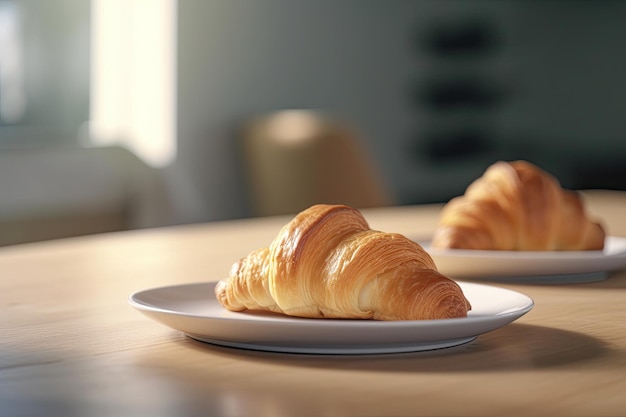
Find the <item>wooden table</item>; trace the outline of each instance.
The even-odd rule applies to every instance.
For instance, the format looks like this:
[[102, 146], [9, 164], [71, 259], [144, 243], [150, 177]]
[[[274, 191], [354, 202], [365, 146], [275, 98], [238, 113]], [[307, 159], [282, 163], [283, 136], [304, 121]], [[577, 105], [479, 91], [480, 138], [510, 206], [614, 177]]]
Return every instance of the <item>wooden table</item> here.
[[[430, 352], [368, 356], [313, 356], [240, 350], [199, 343], [145, 317], [127, 304], [128, 295], [144, 288], [191, 282], [213, 281], [225, 276], [233, 261], [270, 242], [287, 217], [224, 222], [108, 234], [0, 248], [0, 416], [188, 416], [201, 414], [215, 416], [458, 416], [463, 415], [486, 416], [622, 416], [626, 415], [626, 270], [612, 273], [606, 281], [567, 285], [541, 285], [495, 284], [525, 293], [535, 299], [535, 309], [512, 324], [479, 337], [474, 343], [455, 348]], [[428, 237], [432, 233], [440, 206], [416, 206], [364, 210], [372, 228]], [[626, 236], [626, 192], [586, 192], [591, 211], [605, 220], [611, 235]]]

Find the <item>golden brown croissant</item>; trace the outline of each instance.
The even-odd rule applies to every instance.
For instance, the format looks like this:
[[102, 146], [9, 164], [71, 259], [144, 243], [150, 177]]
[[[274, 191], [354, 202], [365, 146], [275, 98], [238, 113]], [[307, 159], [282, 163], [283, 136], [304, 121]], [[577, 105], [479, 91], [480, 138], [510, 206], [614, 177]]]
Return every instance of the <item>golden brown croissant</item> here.
[[411, 320], [465, 317], [471, 307], [458, 284], [438, 272], [432, 259], [421, 246], [402, 235], [371, 230], [362, 214], [356, 209], [343, 205], [314, 205], [295, 216], [293, 220], [284, 226], [268, 248], [258, 249], [234, 264], [227, 279], [219, 282], [215, 288], [216, 299], [226, 308], [233, 311], [252, 310], [268, 310], [292, 316], [315, 318], [337, 318], [395, 320]]
[[509, 163], [500, 161], [490, 166], [481, 177], [470, 184], [464, 195], [450, 200], [444, 207], [431, 244], [433, 248], [536, 251], [582, 250], [600, 250], [604, 247], [605, 231], [601, 225], [593, 221], [587, 216], [581, 198], [576, 192], [562, 189], [557, 179], [529, 162], [517, 161]]

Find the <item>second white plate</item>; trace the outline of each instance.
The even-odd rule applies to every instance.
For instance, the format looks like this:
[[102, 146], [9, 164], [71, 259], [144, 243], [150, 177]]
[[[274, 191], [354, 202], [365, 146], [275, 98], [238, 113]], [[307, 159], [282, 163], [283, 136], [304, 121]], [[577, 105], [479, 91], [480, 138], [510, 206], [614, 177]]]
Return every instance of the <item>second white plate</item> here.
[[500, 251], [445, 249], [435, 249], [430, 247], [429, 242], [419, 242], [431, 255], [441, 273], [456, 279], [480, 279], [521, 280], [525, 282], [551, 282], [560, 283], [596, 281], [606, 278], [607, 272], [619, 269], [626, 268], [626, 238], [610, 236], [606, 239], [604, 251], [547, 251], [543, 252], [517, 251]]
[[533, 301], [528, 296], [514, 291], [481, 284], [458, 282], [473, 307], [467, 318], [436, 320], [406, 321], [342, 320], [332, 319], [310, 319], [290, 317], [278, 314], [245, 312], [236, 313], [225, 310], [216, 299], [213, 292], [215, 283], [188, 284], [144, 290], [130, 296], [129, 304], [152, 319], [200, 341], [224, 346], [266, 351], [319, 354], [373, 354], [430, 350], [455, 346], [473, 341], [478, 336], [509, 324], [532, 309]]

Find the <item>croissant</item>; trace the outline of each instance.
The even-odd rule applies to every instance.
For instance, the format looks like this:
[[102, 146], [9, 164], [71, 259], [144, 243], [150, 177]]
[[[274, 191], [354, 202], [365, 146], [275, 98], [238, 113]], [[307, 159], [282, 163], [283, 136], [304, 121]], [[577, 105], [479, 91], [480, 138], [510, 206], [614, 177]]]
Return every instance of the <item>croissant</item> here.
[[400, 234], [371, 230], [362, 214], [354, 208], [343, 205], [327, 205], [317, 204], [301, 212], [282, 228], [269, 247], [256, 250], [234, 264], [227, 279], [218, 282], [215, 288], [216, 299], [230, 311], [257, 310], [271, 311], [297, 317], [390, 320], [414, 320], [465, 317], [471, 306], [457, 283], [439, 273], [432, 259], [419, 244]]
[[588, 217], [578, 192], [563, 189], [555, 177], [526, 161], [505, 162], [499, 161], [489, 167], [482, 176], [469, 185], [464, 194], [449, 201], [444, 207], [431, 243], [432, 248], [538, 251], [600, 250], [604, 248], [605, 230], [601, 225]]

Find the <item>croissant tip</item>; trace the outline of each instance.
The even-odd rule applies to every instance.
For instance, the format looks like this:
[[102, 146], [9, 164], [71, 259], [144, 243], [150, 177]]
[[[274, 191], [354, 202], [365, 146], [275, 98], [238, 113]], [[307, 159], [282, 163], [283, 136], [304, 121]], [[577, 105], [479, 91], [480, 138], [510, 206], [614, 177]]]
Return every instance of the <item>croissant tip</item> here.
[[221, 303], [219, 304], [225, 305], [226, 299], [226, 290], [227, 284], [225, 281], [221, 280], [216, 283], [216, 284], [214, 288], [214, 293], [216, 297], [216, 299]]

